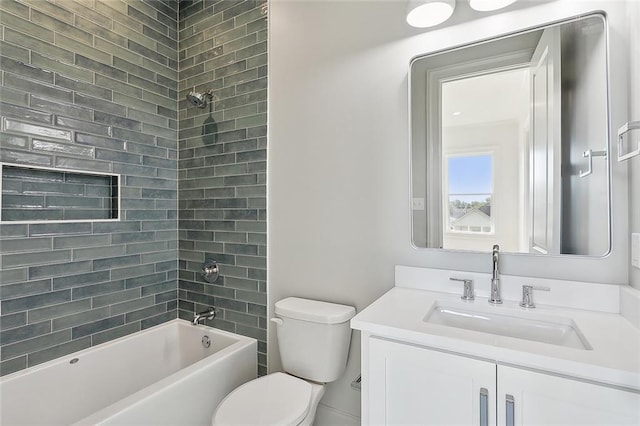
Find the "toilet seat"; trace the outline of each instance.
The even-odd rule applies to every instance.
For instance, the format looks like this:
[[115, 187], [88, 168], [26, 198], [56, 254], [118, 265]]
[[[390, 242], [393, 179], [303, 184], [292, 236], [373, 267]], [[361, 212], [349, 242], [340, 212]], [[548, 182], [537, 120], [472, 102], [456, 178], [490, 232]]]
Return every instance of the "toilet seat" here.
[[213, 426], [224, 425], [232, 426], [237, 425], [274, 426], [297, 425], [305, 418], [309, 411], [312, 392], [312, 385], [304, 380], [282, 373], [278, 372], [247, 382], [230, 393], [218, 406], [212, 420]]

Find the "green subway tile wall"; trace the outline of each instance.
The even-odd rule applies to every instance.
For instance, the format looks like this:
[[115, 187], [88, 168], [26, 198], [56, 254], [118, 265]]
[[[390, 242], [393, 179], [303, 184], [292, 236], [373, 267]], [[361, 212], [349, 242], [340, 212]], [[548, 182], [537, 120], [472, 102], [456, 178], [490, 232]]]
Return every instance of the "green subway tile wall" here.
[[[193, 312], [214, 305], [219, 315], [209, 325], [257, 338], [259, 373], [266, 374], [266, 223], [267, 25], [265, 0], [60, 0], [52, 1], [0, 0], [0, 161], [22, 165], [121, 174], [121, 220], [117, 222], [0, 224], [0, 376], [179, 317], [191, 320]], [[198, 273], [206, 257], [219, 261], [222, 276], [215, 284], [205, 283]], [[213, 99], [205, 110], [186, 105], [185, 96], [192, 89], [201, 92], [213, 89]], [[56, 184], [41, 179], [42, 188]]]
[[[178, 175], [179, 197], [179, 317], [191, 320], [193, 313], [213, 305], [218, 311], [218, 316], [207, 324], [258, 339], [259, 374], [266, 374], [266, 167], [267, 133], [267, 26], [265, 0], [230, 1], [182, 0], [179, 8], [178, 39], [179, 81], [178, 85], [179, 151]], [[213, 284], [205, 282], [200, 275], [202, 264], [209, 257], [220, 263], [220, 278]], [[213, 99], [206, 108], [200, 109], [187, 104], [185, 97], [192, 90], [202, 93], [213, 89]]]
[[[119, 222], [0, 224], [1, 269], [0, 274], [0, 374], [6, 374], [176, 318], [178, 306], [177, 178], [178, 86], [178, 4], [176, 0], [78, 0], [50, 1], [0, 0], [0, 115], [2, 119], [0, 162], [120, 174], [122, 218]], [[55, 188], [55, 180], [44, 177], [35, 186]], [[23, 193], [28, 194], [33, 183], [26, 179], [22, 182]]]

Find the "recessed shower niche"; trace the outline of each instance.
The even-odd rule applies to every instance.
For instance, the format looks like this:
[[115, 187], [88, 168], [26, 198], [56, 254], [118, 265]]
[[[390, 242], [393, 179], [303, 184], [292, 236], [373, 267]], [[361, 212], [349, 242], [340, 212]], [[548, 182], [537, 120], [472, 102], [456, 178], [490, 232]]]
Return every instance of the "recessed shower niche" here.
[[119, 221], [119, 188], [120, 176], [116, 174], [93, 173], [0, 163], [1, 172], [0, 187], [1, 222], [18, 222], [103, 221]]

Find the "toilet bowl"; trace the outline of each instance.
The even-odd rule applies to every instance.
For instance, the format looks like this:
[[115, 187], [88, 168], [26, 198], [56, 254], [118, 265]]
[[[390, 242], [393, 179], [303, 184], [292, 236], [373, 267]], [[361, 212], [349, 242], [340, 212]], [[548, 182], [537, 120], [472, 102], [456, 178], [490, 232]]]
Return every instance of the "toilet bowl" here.
[[305, 381], [301, 379], [281, 372], [276, 372], [248, 382], [234, 390], [218, 405], [212, 420], [212, 426], [311, 426], [313, 422], [318, 405], [325, 391], [324, 385]]
[[355, 314], [355, 307], [313, 300], [290, 297], [275, 303], [275, 318], [271, 318], [277, 327], [277, 339], [283, 366], [285, 373], [280, 372], [272, 373], [246, 383], [234, 390], [221, 401], [214, 413], [211, 425], [220, 426], [312, 426], [318, 405], [325, 391], [324, 383], [335, 381], [344, 373], [349, 351], [351, 332], [349, 321]]

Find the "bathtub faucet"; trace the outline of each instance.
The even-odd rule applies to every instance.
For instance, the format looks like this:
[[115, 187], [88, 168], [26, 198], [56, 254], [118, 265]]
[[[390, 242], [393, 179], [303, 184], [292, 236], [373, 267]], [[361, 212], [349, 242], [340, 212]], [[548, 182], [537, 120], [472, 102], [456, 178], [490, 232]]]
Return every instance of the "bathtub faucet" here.
[[210, 307], [206, 310], [198, 313], [194, 313], [194, 317], [192, 321], [193, 326], [194, 325], [198, 325], [201, 321], [214, 319], [216, 315], [216, 310], [212, 307]]

